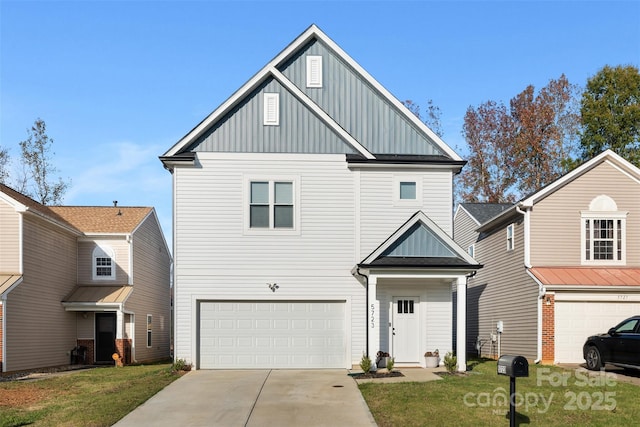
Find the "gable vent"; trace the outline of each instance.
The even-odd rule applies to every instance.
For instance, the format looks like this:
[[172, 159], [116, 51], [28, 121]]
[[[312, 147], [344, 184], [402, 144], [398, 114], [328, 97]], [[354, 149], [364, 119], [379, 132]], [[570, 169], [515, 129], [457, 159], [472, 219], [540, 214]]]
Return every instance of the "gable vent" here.
[[264, 93], [264, 125], [279, 126], [279, 93]]
[[322, 56], [306, 56], [307, 64], [307, 87], [312, 88], [322, 88]]

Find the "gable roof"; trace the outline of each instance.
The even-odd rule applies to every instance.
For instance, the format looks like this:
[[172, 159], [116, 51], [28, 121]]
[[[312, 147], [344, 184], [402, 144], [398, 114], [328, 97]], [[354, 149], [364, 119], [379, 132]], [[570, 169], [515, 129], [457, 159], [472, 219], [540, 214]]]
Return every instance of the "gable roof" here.
[[42, 204], [3, 184], [0, 184], [0, 198], [12, 206], [18, 211], [32, 213], [51, 222], [52, 222], [77, 234], [80, 234], [80, 230], [76, 228], [48, 206]]
[[461, 267], [475, 269], [482, 268], [479, 264], [422, 211], [418, 211], [404, 224], [400, 227], [386, 240], [358, 265], [362, 267], [440, 267], [452, 268]]
[[482, 232], [490, 229], [494, 226], [513, 216], [519, 215], [518, 210], [532, 207], [537, 203], [602, 164], [607, 163], [611, 165], [615, 168], [640, 184], [640, 169], [635, 166], [611, 150], [609, 149], [588, 161], [536, 192], [522, 199], [509, 208], [495, 216], [480, 226], [477, 231]]
[[344, 124], [339, 123], [315, 102], [283, 73], [282, 68], [306, 46], [313, 41], [319, 41], [334, 53], [370, 87], [397, 111], [401, 114], [403, 118], [428, 139], [441, 152], [445, 154], [441, 157], [453, 162], [462, 162], [461, 158], [434, 133], [357, 63], [315, 25], [311, 26], [299, 36], [228, 99], [172, 147], [160, 158], [164, 163], [166, 167], [170, 167], [178, 160], [185, 162], [192, 161], [189, 157], [176, 157], [186, 152], [193, 143], [207, 133], [219, 122], [253, 92], [268, 80], [273, 79], [333, 132], [352, 148], [354, 153], [367, 160], [375, 160], [376, 156], [366, 146], [366, 142], [358, 140], [346, 130]]
[[458, 210], [456, 213], [456, 217], [459, 210], [467, 212], [468, 216], [472, 219], [479, 225], [480, 225], [499, 214], [505, 210], [513, 206], [513, 203], [460, 203], [458, 206]]
[[56, 213], [79, 230], [86, 234], [105, 233], [130, 233], [134, 231], [146, 217], [152, 213], [153, 208], [147, 207], [119, 207], [65, 206], [57, 206], [50, 209]]
[[72, 206], [46, 206], [12, 189], [4, 184], [0, 184], [0, 197], [20, 212], [30, 212], [78, 234], [115, 233], [131, 233], [141, 224], [146, 217], [153, 213], [152, 207]]

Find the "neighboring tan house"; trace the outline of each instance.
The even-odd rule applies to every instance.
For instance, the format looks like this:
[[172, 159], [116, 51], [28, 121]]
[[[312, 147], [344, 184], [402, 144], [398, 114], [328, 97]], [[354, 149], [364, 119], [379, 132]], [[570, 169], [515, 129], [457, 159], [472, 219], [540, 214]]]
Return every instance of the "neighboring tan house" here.
[[[453, 349], [452, 285], [464, 294], [467, 276], [480, 267], [453, 240], [452, 181], [465, 162], [317, 27], [311, 26], [204, 120], [160, 158], [173, 177], [174, 223], [175, 357], [194, 363], [197, 369], [234, 368], [349, 368], [367, 354], [374, 358], [379, 350], [391, 353], [399, 366], [424, 366], [424, 352], [439, 349], [442, 354]], [[465, 354], [459, 355], [459, 369], [466, 369]], [[458, 335], [464, 344], [464, 321]]]
[[149, 207], [90, 207], [44, 206], [0, 183], [0, 361], [4, 372], [63, 365], [71, 363], [72, 349], [83, 345], [84, 360], [74, 360], [88, 364], [114, 363], [113, 354], [117, 353], [124, 363], [159, 360], [170, 357], [170, 269], [172, 260], [154, 209]]
[[[604, 332], [626, 318], [640, 313], [640, 170], [613, 152], [606, 151], [539, 191], [512, 205], [493, 205], [461, 204], [456, 211], [454, 222], [455, 239], [462, 247], [471, 248], [475, 259], [485, 266], [469, 282], [467, 293], [467, 348], [470, 352], [479, 347], [483, 356], [497, 357], [501, 354], [523, 355], [532, 361], [547, 363], [583, 363], [582, 346], [589, 335]], [[502, 332], [498, 333], [498, 321], [502, 326]]]

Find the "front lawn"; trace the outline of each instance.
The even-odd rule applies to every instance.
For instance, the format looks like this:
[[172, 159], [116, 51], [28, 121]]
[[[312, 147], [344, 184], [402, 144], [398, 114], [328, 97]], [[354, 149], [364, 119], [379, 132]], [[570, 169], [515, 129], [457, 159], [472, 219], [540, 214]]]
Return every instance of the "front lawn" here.
[[163, 364], [99, 368], [79, 371], [36, 381], [17, 381], [0, 383], [0, 427], [28, 425], [41, 426], [110, 426], [116, 422], [167, 385], [180, 376], [171, 371], [171, 364]]
[[[509, 396], [510, 380], [508, 376], [497, 375], [497, 362], [484, 360], [470, 362], [471, 371], [464, 375], [445, 376], [443, 380], [420, 383], [366, 383], [359, 386], [362, 393], [375, 419], [379, 426], [486, 426], [509, 425]], [[635, 426], [640, 418], [640, 387], [619, 381], [614, 373], [607, 373], [567, 370], [553, 366], [529, 365], [529, 378], [517, 378], [516, 383], [517, 425], [548, 426]]]

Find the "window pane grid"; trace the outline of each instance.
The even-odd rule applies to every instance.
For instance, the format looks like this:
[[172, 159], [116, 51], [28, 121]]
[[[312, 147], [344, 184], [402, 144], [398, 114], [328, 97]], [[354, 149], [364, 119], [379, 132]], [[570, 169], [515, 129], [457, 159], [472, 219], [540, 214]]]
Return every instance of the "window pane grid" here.
[[585, 261], [623, 261], [623, 233], [623, 220], [619, 219], [596, 219], [593, 218], [584, 220]]
[[266, 229], [285, 228], [293, 229], [294, 225], [294, 199], [293, 182], [289, 181], [250, 181], [249, 228], [262, 228]]

